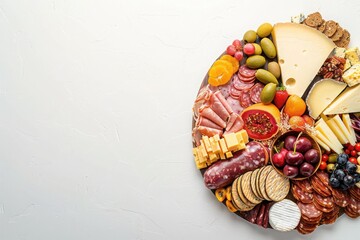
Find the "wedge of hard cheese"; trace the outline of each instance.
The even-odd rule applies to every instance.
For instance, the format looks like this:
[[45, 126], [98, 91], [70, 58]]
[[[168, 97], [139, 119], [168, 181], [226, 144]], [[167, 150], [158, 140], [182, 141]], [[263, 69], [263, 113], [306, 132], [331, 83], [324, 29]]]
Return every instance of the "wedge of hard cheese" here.
[[309, 113], [310, 116], [315, 119], [319, 117], [320, 115], [343, 90], [347, 87], [346, 83], [341, 82], [331, 79], [324, 79], [314, 84], [306, 99], [306, 103], [308, 107]]
[[350, 87], [346, 88], [324, 111], [323, 113], [326, 115], [338, 114], [347, 113], [360, 112], [360, 84], [357, 85], [353, 87]]
[[282, 81], [286, 88], [289, 94], [295, 94], [301, 97], [304, 93], [309, 85], [317, 74], [321, 66], [335, 47], [335, 45], [332, 40], [319, 31], [302, 24], [290, 23], [279, 23], [274, 25], [272, 35], [277, 50], [279, 63], [281, 69]]

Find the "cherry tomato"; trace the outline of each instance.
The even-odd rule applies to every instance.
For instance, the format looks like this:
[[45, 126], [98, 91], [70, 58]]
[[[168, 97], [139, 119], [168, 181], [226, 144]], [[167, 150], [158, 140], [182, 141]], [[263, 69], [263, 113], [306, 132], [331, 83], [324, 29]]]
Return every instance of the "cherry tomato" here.
[[356, 143], [355, 148], [356, 151], [359, 152], [360, 152], [360, 143]]
[[350, 153], [350, 155], [354, 157], [357, 156], [357, 151], [356, 150], [352, 150]]
[[357, 159], [354, 157], [350, 157], [349, 159], [349, 163], [350, 162], [354, 164], [358, 164]]
[[350, 151], [354, 150], [354, 146], [350, 144], [347, 146], [347, 149], [351, 150]]
[[348, 156], [349, 155], [351, 151], [349, 149], [345, 149], [344, 153], [345, 152]]
[[322, 162], [326, 162], [325, 163], [328, 161], [329, 157], [327, 154], [323, 154], [325, 155], [322, 155]]
[[325, 170], [327, 167], [327, 163], [324, 161], [323, 160], [320, 164], [319, 168], [322, 170]]

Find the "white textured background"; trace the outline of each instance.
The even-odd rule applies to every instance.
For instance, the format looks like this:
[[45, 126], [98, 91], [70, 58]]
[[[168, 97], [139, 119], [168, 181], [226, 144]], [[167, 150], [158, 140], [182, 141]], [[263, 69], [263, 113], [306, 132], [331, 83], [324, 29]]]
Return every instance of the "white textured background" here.
[[[285, 234], [259, 228], [228, 212], [203, 185], [202, 179], [194, 164], [191, 151], [191, 107], [200, 83], [213, 60], [236, 38], [240, 38], [247, 29], [255, 29], [264, 21], [274, 22], [288, 21], [293, 14], [321, 11], [325, 19], [334, 19], [352, 33], [352, 45], [360, 45], [360, 4], [357, 0], [317, 1], [312, 0], [292, 1], [277, 1], [153, 0], [149, 1], [101, 0], [1, 0], [0, 5], [0, 240], [136, 239], [307, 239], [295, 232]], [[309, 237], [316, 239], [337, 239], [358, 234], [359, 221], [343, 216], [334, 225], [321, 227]]]

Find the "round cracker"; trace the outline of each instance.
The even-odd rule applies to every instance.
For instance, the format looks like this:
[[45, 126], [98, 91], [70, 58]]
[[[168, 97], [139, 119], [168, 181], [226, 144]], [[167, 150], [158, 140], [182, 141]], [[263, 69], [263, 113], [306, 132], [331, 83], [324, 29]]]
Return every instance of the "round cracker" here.
[[238, 182], [237, 183], [237, 191], [240, 198], [243, 203], [247, 206], [252, 209], [252, 208], [256, 205], [252, 203], [248, 200], [247, 199], [244, 195], [243, 191], [241, 187], [241, 183], [244, 175], [241, 175], [239, 178]]
[[263, 200], [259, 198], [252, 192], [250, 181], [251, 176], [252, 172], [248, 172], [244, 174], [242, 179], [241, 186], [242, 189], [245, 197], [252, 203], [254, 204], [258, 204]]
[[232, 198], [234, 206], [240, 211], [247, 211], [251, 210], [254, 206], [249, 206], [244, 203], [241, 199], [237, 190], [237, 187], [239, 179], [238, 177], [233, 183], [232, 186], [232, 194], [233, 198]]
[[290, 182], [288, 178], [282, 175], [275, 170], [272, 170], [268, 175], [265, 182], [265, 186], [266, 192], [270, 199], [277, 202], [282, 200], [288, 195], [290, 188]]
[[259, 177], [259, 189], [261, 194], [263, 198], [269, 201], [272, 201], [270, 197], [268, 196], [266, 192], [265, 185], [266, 179], [268, 175], [271, 171], [275, 171], [275, 170], [271, 165], [267, 165], [269, 166], [264, 167]]
[[257, 198], [263, 199], [260, 195], [257, 190], [257, 175], [260, 169], [261, 168], [258, 168], [253, 171], [252, 171], [251, 175], [250, 180], [251, 189]]

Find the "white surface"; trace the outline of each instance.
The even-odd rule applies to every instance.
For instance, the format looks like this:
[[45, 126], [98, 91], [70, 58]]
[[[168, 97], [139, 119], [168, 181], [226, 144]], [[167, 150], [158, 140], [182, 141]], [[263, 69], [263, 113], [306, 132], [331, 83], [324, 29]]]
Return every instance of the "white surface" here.
[[[360, 45], [360, 5], [358, 1], [259, 1], [203, 1], [185, 0], [181, 1], [69, 0], [27, 1], [1, 0], [0, 5], [0, 227], [0, 239], [45, 239], [220, 239], [309, 239], [294, 232], [284, 234], [259, 228], [228, 212], [203, 185], [202, 179], [194, 164], [191, 151], [191, 107], [201, 81], [210, 65], [234, 38], [241, 38], [246, 30], [256, 27], [264, 21], [276, 22], [289, 20], [293, 14], [320, 11], [326, 19], [335, 19], [352, 33], [352, 45]], [[359, 221], [343, 216], [334, 225], [321, 227], [309, 237], [319, 239], [339, 239], [345, 236], [356, 236]]]

